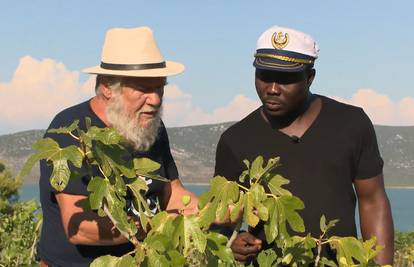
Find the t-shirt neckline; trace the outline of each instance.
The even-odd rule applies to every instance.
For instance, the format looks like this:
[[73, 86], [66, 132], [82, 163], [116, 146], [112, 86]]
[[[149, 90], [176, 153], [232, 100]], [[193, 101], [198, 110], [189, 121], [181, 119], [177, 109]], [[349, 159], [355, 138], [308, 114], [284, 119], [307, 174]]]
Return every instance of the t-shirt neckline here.
[[[320, 122], [323, 116], [323, 113], [325, 113], [326, 105], [327, 104], [324, 97], [320, 95], [316, 94], [314, 94], [316, 97], [321, 99], [321, 108], [317, 116], [308, 128], [303, 134], [301, 137], [298, 137], [301, 143], [302, 141], [307, 139], [309, 135], [311, 135], [314, 130], [317, 127], [314, 125], [320, 124]], [[291, 143], [296, 143], [291, 141], [293, 141], [292, 136], [291, 136], [276, 129], [273, 129], [270, 125], [263, 117], [261, 113], [261, 108], [257, 110], [262, 122], [267, 126], [265, 127], [274, 134], [278, 135], [283, 136], [283, 138]]]
[[100, 127], [105, 128], [103, 127], [108, 127], [100, 117], [99, 119], [99, 116], [95, 113], [93, 109], [92, 110], [91, 102], [93, 98], [90, 98], [87, 102], [87, 106], [90, 112], [90, 114], [94, 114], [93, 115], [99, 124], [101, 124]]

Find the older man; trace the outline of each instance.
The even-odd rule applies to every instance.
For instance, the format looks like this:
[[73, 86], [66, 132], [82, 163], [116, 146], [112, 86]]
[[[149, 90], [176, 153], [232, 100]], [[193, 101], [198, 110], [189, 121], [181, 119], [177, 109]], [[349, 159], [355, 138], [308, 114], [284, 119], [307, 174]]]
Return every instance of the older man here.
[[[147, 181], [149, 188], [146, 196], [152, 208], [156, 209], [156, 202], [158, 198], [163, 209], [182, 209], [181, 198], [184, 194], [196, 196], [185, 190], [178, 178], [177, 168], [171, 154], [166, 130], [161, 120], [162, 100], [166, 77], [180, 73], [184, 70], [184, 66], [176, 62], [165, 61], [158, 48], [150, 29], [146, 27], [129, 29], [114, 28], [108, 31], [106, 37], [102, 53], [102, 61], [99, 66], [87, 68], [85, 72], [97, 75], [96, 96], [89, 100], [69, 108], [56, 115], [48, 128], [57, 128], [70, 125], [74, 120], [80, 120], [80, 127], [86, 129], [85, 118], [89, 117], [95, 127], [115, 127], [130, 144], [130, 152], [133, 157], [142, 156], [148, 157], [160, 163], [159, 175], [170, 179], [169, 184], [153, 180]], [[42, 266], [87, 266], [97, 257], [107, 254], [120, 256], [131, 250], [132, 246], [114, 227], [108, 218], [99, 216], [93, 212], [85, 210], [78, 204], [88, 196], [87, 185], [91, 177], [87, 176], [70, 181], [64, 191], [58, 192], [51, 187], [49, 180], [51, 168], [41, 161], [40, 197], [44, 219], [38, 251]], [[46, 133], [45, 137], [51, 137], [63, 147], [77, 143], [70, 136]], [[195, 208], [196, 201], [186, 208]]]
[[[237, 179], [245, 167], [242, 162], [245, 158], [251, 161], [259, 155], [263, 155], [266, 159], [280, 155], [282, 165], [275, 170], [291, 180], [287, 188], [304, 201], [305, 208], [301, 214], [304, 219], [306, 230], [316, 237], [320, 236], [319, 219], [323, 214], [329, 219], [340, 219], [329, 234], [340, 236], [356, 236], [355, 213], [356, 200], [358, 200], [362, 236], [366, 239], [375, 236], [384, 249], [377, 258], [379, 264], [392, 264], [393, 256], [393, 225], [389, 203], [385, 192], [382, 172], [383, 162], [380, 156], [373, 126], [368, 117], [361, 108], [344, 104], [323, 96], [311, 93], [310, 88], [315, 76], [314, 62], [318, 56], [319, 50], [318, 45], [309, 35], [293, 29], [275, 26], [265, 31], [258, 40], [254, 63], [256, 91], [263, 105], [223, 133], [217, 147], [215, 175], [222, 175], [231, 179]], [[233, 244], [232, 248], [238, 261], [247, 261], [258, 253], [264, 244], [250, 233], [246, 232], [240, 234]], [[257, 237], [263, 238], [263, 228], [252, 230]], [[325, 246], [325, 255], [333, 254]]]

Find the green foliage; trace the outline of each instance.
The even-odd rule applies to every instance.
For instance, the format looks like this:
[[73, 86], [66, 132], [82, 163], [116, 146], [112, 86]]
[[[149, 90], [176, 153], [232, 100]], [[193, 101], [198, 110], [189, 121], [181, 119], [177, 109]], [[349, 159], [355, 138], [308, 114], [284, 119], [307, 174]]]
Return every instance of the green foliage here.
[[[50, 131], [57, 133], [68, 134], [79, 141], [79, 147], [73, 146], [61, 148], [52, 139], [42, 139], [33, 146], [39, 152], [30, 158], [21, 173], [26, 175], [36, 160], [44, 159], [54, 167], [50, 180], [53, 187], [62, 191], [71, 179], [76, 179], [73, 173], [83, 165], [91, 173], [92, 168], [98, 168], [101, 174], [92, 178], [88, 186], [90, 208], [102, 216], [108, 216], [120, 232], [134, 244], [135, 250], [121, 257], [104, 256], [95, 260], [91, 266], [238, 266], [230, 249], [233, 240], [243, 222], [252, 228], [263, 222], [266, 240], [274, 245], [273, 249], [262, 251], [257, 258], [260, 266], [276, 266], [282, 264], [292, 266], [302, 266], [315, 262], [315, 266], [373, 266], [373, 259], [380, 250], [374, 239], [363, 242], [353, 237], [328, 237], [328, 231], [335, 226], [336, 220], [327, 223], [325, 216], [320, 217], [321, 235], [317, 238], [305, 234], [304, 223], [298, 212], [304, 208], [303, 202], [283, 187], [290, 182], [274, 171], [279, 164], [279, 158], [271, 158], [266, 162], [260, 155], [251, 163], [245, 159], [246, 170], [242, 172], [238, 182], [228, 181], [225, 177], [217, 176], [212, 179], [210, 189], [199, 198], [199, 214], [184, 215], [182, 211], [174, 215], [162, 211], [153, 216], [144, 197], [148, 187], [143, 177], [167, 181], [155, 173], [161, 165], [146, 158], [131, 158], [124, 145], [124, 140], [114, 129], [90, 127], [85, 132], [78, 128], [78, 123], [74, 122], [71, 126]], [[223, 235], [209, 231], [210, 226], [213, 222], [230, 220], [236, 225], [233, 235], [229, 240]], [[127, 191], [134, 197], [133, 203], [139, 214], [139, 218], [128, 216], [125, 210]], [[328, 245], [337, 251], [337, 262], [321, 257], [320, 252], [323, 245]], [[135, 236], [138, 231], [146, 231], [146, 238], [141, 241]], [[182, 200], [184, 205], [191, 201], [184, 196]], [[297, 236], [291, 233], [302, 233]], [[68, 168], [71, 164], [76, 168]]]
[[93, 262], [90, 266], [93, 267], [99, 267], [103, 266], [110, 267], [127, 267], [134, 266], [134, 259], [131, 255], [126, 255], [121, 257], [109, 256], [104, 256], [99, 258]]
[[35, 264], [35, 246], [40, 234], [40, 226], [42, 221], [41, 216], [38, 212], [39, 207], [35, 200], [21, 202], [17, 202], [18, 196], [18, 190], [21, 185], [21, 180], [17, 178], [13, 178], [11, 172], [0, 162], [0, 251], [0, 266], [26, 266]]
[[211, 186], [210, 190], [204, 193], [200, 196], [199, 205], [201, 210], [200, 214], [201, 218], [200, 220], [202, 226], [207, 227], [217, 218], [223, 221], [228, 209], [229, 205], [234, 205], [239, 198], [239, 190], [236, 182], [228, 181], [224, 177], [218, 176], [213, 178], [211, 182]]
[[378, 253], [382, 248], [375, 246], [376, 240], [375, 238], [362, 242], [354, 237], [338, 237], [332, 236], [328, 241], [331, 246], [337, 251], [337, 259], [340, 266], [350, 266], [359, 264], [359, 266], [376, 266], [373, 264], [373, 260]]
[[80, 168], [82, 163], [82, 158], [81, 151], [75, 146], [69, 146], [64, 148], [60, 148], [57, 142], [50, 138], [41, 139], [33, 144], [33, 148], [39, 152], [29, 157], [29, 158], [23, 167], [21, 172], [19, 176], [22, 177], [27, 175], [30, 171], [36, 162], [40, 160], [45, 159], [53, 162], [53, 169], [52, 174], [50, 178], [52, 186], [59, 191], [63, 190], [66, 186], [69, 180], [70, 176], [70, 171], [68, 166], [68, 162], [72, 162], [73, 165]]
[[[272, 249], [266, 249], [268, 250], [263, 250], [258, 256], [257, 260], [260, 267], [262, 267], [273, 266], [277, 264], [277, 256], [274, 250]], [[289, 264], [290, 262], [290, 261], [286, 263]]]
[[186, 207], [190, 204], [191, 200], [191, 196], [187, 195], [183, 195], [185, 196], [182, 196], [181, 200], [183, 205], [185, 206], [183, 207]]
[[199, 224], [197, 220], [194, 216], [177, 216], [174, 220], [172, 225], [174, 226], [173, 239], [173, 245], [178, 248], [178, 249], [185, 257], [188, 256], [191, 250], [195, 249], [199, 252], [203, 253], [206, 247], [207, 239], [205, 235], [200, 228]]
[[304, 237], [294, 236], [279, 241], [279, 246], [282, 250], [283, 258], [279, 258], [278, 261], [285, 265], [300, 266], [306, 266], [314, 261], [314, 255], [313, 250], [316, 246], [316, 240], [309, 235]]
[[0, 164], [0, 211], [4, 211], [10, 209], [12, 203], [16, 201], [18, 197], [18, 190], [21, 186], [22, 182], [21, 179], [17, 178], [13, 178], [11, 173], [1, 161]]
[[396, 232], [395, 235], [395, 248], [394, 261], [395, 265], [393, 266], [410, 267], [414, 266], [414, 232]]

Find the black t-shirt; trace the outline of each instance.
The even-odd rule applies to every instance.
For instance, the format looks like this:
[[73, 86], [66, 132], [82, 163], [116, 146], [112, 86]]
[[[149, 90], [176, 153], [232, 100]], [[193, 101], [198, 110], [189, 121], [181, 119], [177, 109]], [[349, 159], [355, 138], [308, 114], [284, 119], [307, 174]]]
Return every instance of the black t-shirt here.
[[295, 140], [283, 133], [271, 127], [263, 118], [259, 108], [223, 133], [217, 146], [215, 174], [224, 176], [231, 180], [237, 180], [245, 166], [242, 161], [247, 158], [251, 163], [257, 156], [262, 155], [266, 161], [272, 157], [280, 156], [282, 165], [274, 170], [291, 181], [286, 188], [305, 203], [305, 209], [300, 212], [305, 222], [306, 232], [310, 232], [315, 238], [320, 236], [319, 220], [323, 213], [328, 220], [336, 219], [340, 220], [329, 235], [346, 236], [356, 236], [355, 213], [356, 197], [353, 186], [354, 179], [362, 179], [371, 178], [382, 173], [383, 162], [380, 156], [373, 125], [362, 109], [341, 103], [319, 95], [322, 101], [322, 107], [318, 116], [310, 127], [299, 140]]
[[[51, 187], [49, 180], [52, 168], [45, 163], [45, 161], [40, 161], [40, 178], [39, 182], [40, 190], [40, 198], [43, 215], [43, 222], [40, 240], [38, 246], [39, 257], [51, 266], [89, 266], [93, 259], [103, 255], [110, 254], [116, 256], [120, 256], [133, 249], [132, 244], [128, 243], [122, 245], [108, 246], [100, 246], [74, 245], [69, 243], [64, 231], [61, 219], [60, 211], [55, 196], [56, 190]], [[161, 164], [158, 174], [170, 180], [178, 178], [178, 172], [170, 151], [168, 136], [164, 124], [160, 128], [158, 136], [155, 142], [149, 151], [142, 153], [131, 151], [131, 157], [136, 157], [145, 156]], [[103, 128], [105, 125], [96, 115], [92, 110], [90, 106], [90, 101], [87, 101], [60, 112], [53, 120], [48, 129], [50, 129], [69, 126], [74, 120], [80, 120], [79, 127], [86, 131], [85, 118], [88, 117], [92, 120], [92, 125]], [[63, 191], [64, 193], [78, 195], [88, 195], [87, 187], [90, 177], [86, 176], [79, 179], [71, 180]], [[156, 180], [147, 181], [149, 189], [146, 195], [147, 199], [153, 200], [164, 191], [164, 182]], [[46, 133], [44, 137], [50, 137], [59, 143], [60, 147], [65, 147], [71, 145], [78, 145], [77, 141], [68, 135], [64, 134], [54, 134]]]

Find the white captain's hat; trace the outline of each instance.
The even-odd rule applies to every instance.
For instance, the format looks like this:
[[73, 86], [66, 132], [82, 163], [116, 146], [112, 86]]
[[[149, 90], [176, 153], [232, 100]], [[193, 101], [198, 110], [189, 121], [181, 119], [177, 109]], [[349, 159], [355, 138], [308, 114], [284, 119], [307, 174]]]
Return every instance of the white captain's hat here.
[[260, 69], [287, 72], [298, 72], [302, 71], [308, 67], [313, 65], [319, 54], [319, 47], [312, 37], [305, 33], [289, 28], [277, 26], [273, 26], [262, 33], [257, 42], [255, 57], [253, 64], [256, 68]]

